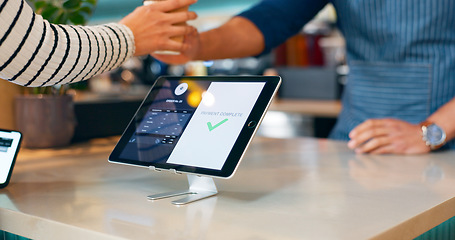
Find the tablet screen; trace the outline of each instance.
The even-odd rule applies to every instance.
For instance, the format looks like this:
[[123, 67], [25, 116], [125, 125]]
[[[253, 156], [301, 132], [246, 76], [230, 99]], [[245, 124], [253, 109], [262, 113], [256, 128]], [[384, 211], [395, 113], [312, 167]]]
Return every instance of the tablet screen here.
[[21, 138], [21, 134], [19, 132], [3, 130], [0, 130], [0, 187], [6, 186], [8, 182], [11, 175], [15, 160], [18, 151]]
[[110, 161], [115, 162], [156, 168], [161, 169], [223, 177], [227, 177], [231, 175], [241, 158], [277, 88], [280, 81], [278, 77], [166, 77], [158, 79], [152, 88], [111, 155]]

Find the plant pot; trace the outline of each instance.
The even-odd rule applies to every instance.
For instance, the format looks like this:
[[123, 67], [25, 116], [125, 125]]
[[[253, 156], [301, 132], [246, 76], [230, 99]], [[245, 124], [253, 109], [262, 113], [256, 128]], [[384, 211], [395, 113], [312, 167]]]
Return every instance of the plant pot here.
[[0, 79], [0, 91], [1, 89], [0, 98], [0, 108], [2, 112], [0, 115], [0, 128], [5, 129], [15, 129], [14, 112], [15, 111], [14, 106], [14, 101], [16, 94], [20, 94], [24, 91], [22, 86], [17, 85], [12, 83], [6, 80]]
[[76, 121], [74, 111], [73, 100], [71, 95], [22, 95], [15, 98], [16, 128], [23, 133], [23, 146], [30, 148], [43, 148], [60, 147], [68, 145], [73, 137]]

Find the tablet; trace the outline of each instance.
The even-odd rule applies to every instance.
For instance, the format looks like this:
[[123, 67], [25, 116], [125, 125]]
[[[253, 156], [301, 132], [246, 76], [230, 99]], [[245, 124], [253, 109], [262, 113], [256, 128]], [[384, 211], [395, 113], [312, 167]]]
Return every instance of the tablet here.
[[166, 170], [176, 173], [187, 173], [199, 175], [226, 178], [231, 177], [234, 173], [257, 129], [281, 82], [280, 76], [206, 76], [204, 77], [160, 77], [152, 87], [115, 147], [109, 158], [110, 162], [151, 168], [155, 170]]
[[20, 132], [0, 129], [0, 188], [3, 188], [7, 186], [11, 177], [16, 158], [19, 150], [22, 136]]

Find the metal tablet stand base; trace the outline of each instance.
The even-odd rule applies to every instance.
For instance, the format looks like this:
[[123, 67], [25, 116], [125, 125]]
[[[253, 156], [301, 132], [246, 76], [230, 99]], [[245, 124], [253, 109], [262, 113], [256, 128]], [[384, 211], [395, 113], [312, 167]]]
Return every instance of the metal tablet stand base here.
[[167, 198], [184, 195], [189, 195], [184, 198], [173, 201], [172, 200], [172, 204], [177, 205], [182, 205], [196, 201], [216, 195], [218, 192], [215, 183], [211, 177], [202, 177], [194, 175], [187, 175], [189, 184], [189, 189], [184, 191], [179, 191], [163, 193], [159, 194], [151, 195], [147, 197], [150, 200], [155, 200]]

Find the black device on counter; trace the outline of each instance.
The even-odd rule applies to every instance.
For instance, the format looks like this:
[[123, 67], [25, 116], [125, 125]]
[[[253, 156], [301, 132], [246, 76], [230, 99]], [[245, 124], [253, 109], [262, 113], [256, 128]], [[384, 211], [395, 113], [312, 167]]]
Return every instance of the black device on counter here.
[[153, 86], [129, 124], [109, 158], [109, 162], [145, 167], [157, 170], [165, 170], [177, 173], [186, 173], [204, 176], [228, 178], [233, 175], [256, 131], [281, 82], [280, 76], [219, 76], [187, 77], [160, 77]]
[[17, 131], [4, 130], [0, 129], [0, 188], [3, 188], [7, 186], [11, 177], [16, 158], [19, 151], [22, 137], [21, 133]]

